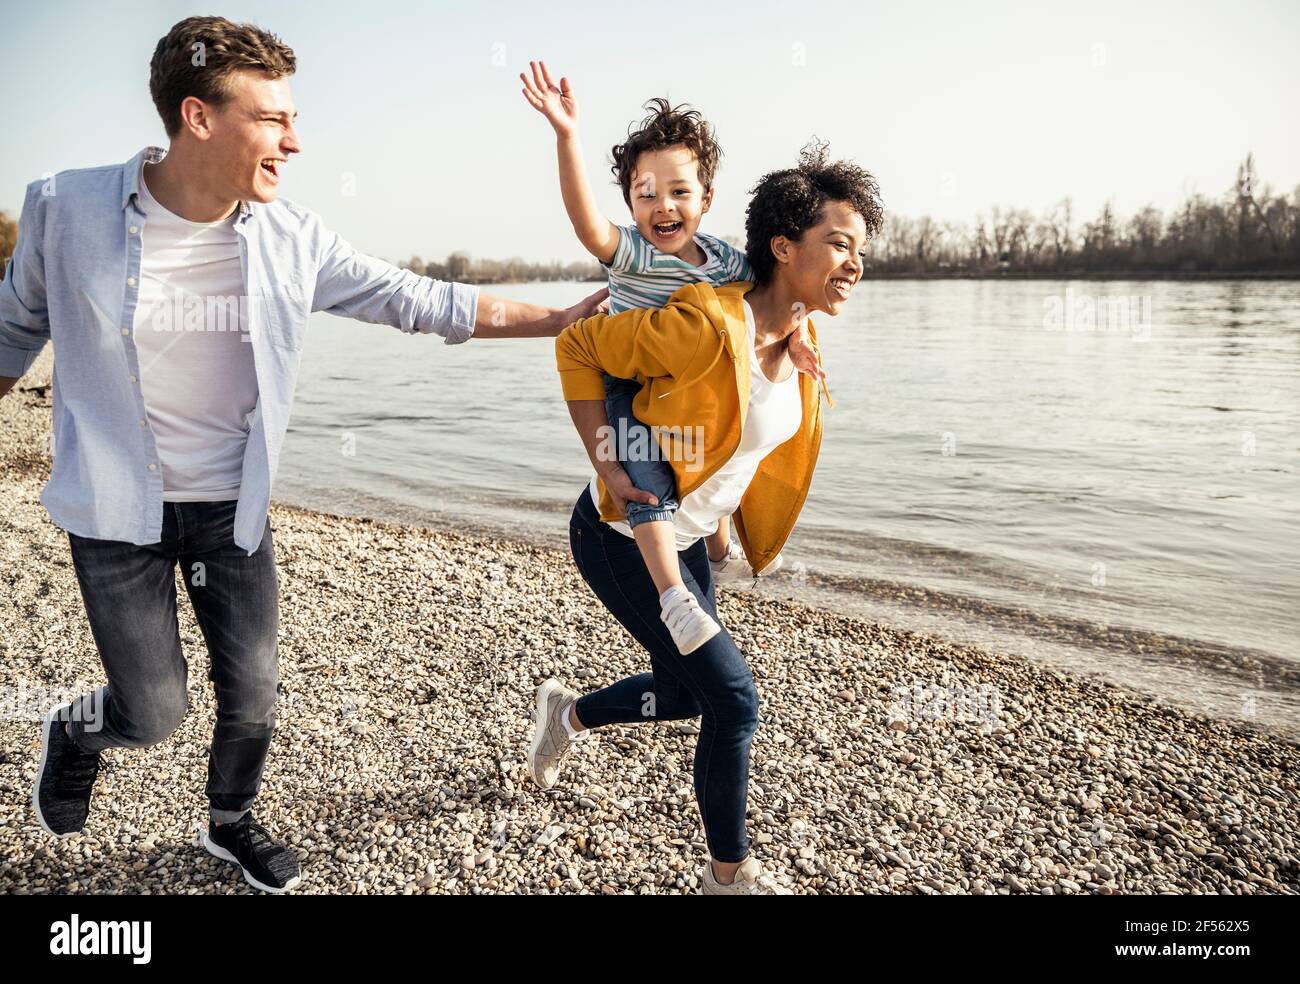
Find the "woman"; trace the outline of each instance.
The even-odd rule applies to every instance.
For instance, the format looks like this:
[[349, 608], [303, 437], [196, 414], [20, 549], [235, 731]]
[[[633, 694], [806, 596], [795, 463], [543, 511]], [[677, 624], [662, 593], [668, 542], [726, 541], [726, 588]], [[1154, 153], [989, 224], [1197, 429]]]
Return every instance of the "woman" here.
[[[804, 323], [816, 345], [810, 312], [838, 313], [863, 270], [866, 241], [881, 227], [877, 184], [868, 172], [848, 162], [827, 162], [825, 145], [805, 149], [797, 167], [768, 174], [756, 185], [746, 218], [747, 252], [756, 280], [715, 287], [702, 282], [679, 289], [664, 309], [632, 311], [575, 322], [557, 338], [557, 360], [566, 400], [598, 475], [579, 497], [571, 518], [571, 547], [577, 567], [597, 597], [649, 654], [651, 670], [582, 696], [551, 679], [538, 688], [536, 731], [529, 752], [530, 772], [543, 789], [555, 784], [563, 756], [594, 727], [701, 717], [694, 766], [695, 788], [710, 854], [702, 879], [704, 894], [776, 894], [782, 890], [750, 855], [745, 823], [750, 744], [757, 726], [758, 698], [750, 668], [725, 628], [690, 655], [681, 655], [660, 616], [661, 600], [627, 525], [619, 521], [628, 499], [645, 500], [600, 441], [604, 415], [603, 373], [644, 381], [633, 405], [636, 416], [656, 431], [661, 449], [674, 467], [680, 502], [675, 524], [682, 578], [687, 588], [716, 620], [714, 572], [721, 567], [753, 574], [769, 568], [790, 534], [811, 481], [822, 432], [820, 392], [813, 378], [795, 372], [786, 347], [793, 332]], [[709, 558], [704, 538], [728, 526], [733, 517], [742, 549]]]

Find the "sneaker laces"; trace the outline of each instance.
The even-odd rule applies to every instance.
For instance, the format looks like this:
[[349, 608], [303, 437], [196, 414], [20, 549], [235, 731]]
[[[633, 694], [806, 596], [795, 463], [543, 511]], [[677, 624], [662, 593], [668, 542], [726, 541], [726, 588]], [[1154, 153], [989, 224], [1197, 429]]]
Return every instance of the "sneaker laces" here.
[[236, 848], [236, 856], [239, 857], [242, 848], [248, 855], [258, 860], [277, 876], [282, 877], [290, 873], [295, 865], [293, 854], [287, 847], [274, 840], [267, 829], [252, 819], [251, 814], [245, 814], [244, 818], [232, 825]]
[[79, 796], [83, 794], [87, 786], [91, 786], [97, 776], [99, 765], [99, 753], [87, 753], [80, 750], [65, 733], [67, 745], [60, 756], [55, 773], [54, 789], [58, 794]]

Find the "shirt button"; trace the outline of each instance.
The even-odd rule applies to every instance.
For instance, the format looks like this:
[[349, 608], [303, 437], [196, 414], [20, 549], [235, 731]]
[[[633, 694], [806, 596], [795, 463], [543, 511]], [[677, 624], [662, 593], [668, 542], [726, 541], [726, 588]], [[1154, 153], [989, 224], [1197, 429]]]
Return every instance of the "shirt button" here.
[[134, 374], [130, 374], [129, 378], [133, 383], [138, 381], [137, 380], [137, 376]]
[[146, 420], [145, 418], [141, 418], [137, 421], [140, 426], [145, 426], [146, 424]]
[[123, 328], [121, 332], [123, 336], [129, 336], [130, 332], [129, 329]]
[[156, 471], [157, 467], [156, 463], [149, 463], [147, 468], [151, 471]]
[[137, 226], [133, 225], [129, 227], [129, 233], [133, 235], [137, 234], [139, 230]]
[[136, 285], [136, 277], [127, 277], [127, 285], [132, 287]]

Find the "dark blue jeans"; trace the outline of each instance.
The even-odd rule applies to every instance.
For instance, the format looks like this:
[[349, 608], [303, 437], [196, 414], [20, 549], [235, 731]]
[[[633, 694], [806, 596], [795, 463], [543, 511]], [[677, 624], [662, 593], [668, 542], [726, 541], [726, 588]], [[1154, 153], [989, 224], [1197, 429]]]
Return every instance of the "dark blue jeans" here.
[[632, 409], [633, 399], [641, 389], [641, 383], [605, 374], [607, 419], [613, 430], [617, 448], [621, 448], [624, 435], [629, 450], [645, 446], [650, 454], [644, 457], [637, 454], [618, 454], [618, 459], [634, 486], [655, 495], [658, 501], [656, 505], [628, 501], [626, 513], [627, 524], [632, 527], [649, 521], [671, 521], [678, 506], [675, 474], [670, 463], [662, 458], [662, 453], [649, 428], [634, 416]]
[[269, 519], [260, 545], [251, 556], [232, 541], [236, 502], [165, 502], [161, 542], [145, 546], [69, 535], [73, 562], [91, 628], [108, 681], [99, 698], [88, 694], [75, 700], [68, 730], [75, 743], [86, 752], [115, 747], [146, 747], [163, 741], [176, 729], [187, 711], [187, 661], [183, 658], [177, 618], [175, 572], [177, 563], [207, 645], [217, 704], [217, 719], [210, 751], [206, 791], [213, 821], [234, 822], [250, 809], [259, 787], [276, 720], [278, 595], [272, 535]]
[[[758, 723], [758, 698], [750, 668], [726, 629], [687, 656], [680, 654], [660, 616], [659, 596], [635, 541], [602, 522], [588, 492], [584, 490], [573, 512], [570, 525], [571, 548], [578, 570], [602, 603], [649, 653], [651, 672], [629, 677], [577, 700], [576, 714], [585, 727], [695, 718], [701, 718], [694, 763], [694, 785], [711, 856], [720, 862], [741, 862], [748, 854], [749, 843], [745, 828], [750, 745]], [[682, 580], [699, 602], [716, 619], [715, 594], [704, 540], [679, 553]]]

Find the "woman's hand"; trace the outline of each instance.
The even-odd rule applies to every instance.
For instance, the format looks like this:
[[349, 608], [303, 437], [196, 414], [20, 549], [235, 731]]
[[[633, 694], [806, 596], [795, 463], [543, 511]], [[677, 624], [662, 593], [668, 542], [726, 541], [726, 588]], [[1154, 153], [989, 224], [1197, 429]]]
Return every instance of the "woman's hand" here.
[[523, 93], [530, 104], [547, 118], [559, 136], [569, 136], [576, 132], [578, 125], [578, 114], [575, 97], [567, 78], [562, 77], [558, 86], [553, 82], [544, 62], [530, 62], [534, 80], [529, 80], [524, 73], [519, 73], [524, 85]]
[[807, 374], [815, 380], [825, 379], [826, 375], [821, 366], [816, 349], [812, 345], [807, 329], [806, 324], [801, 324], [789, 337], [787, 345], [787, 352], [796, 369]]
[[620, 514], [626, 517], [628, 501], [633, 501], [656, 506], [659, 500], [651, 493], [643, 490], [634, 485], [624, 469], [615, 462], [601, 470], [601, 477]]

